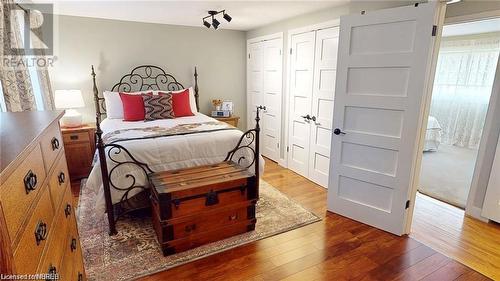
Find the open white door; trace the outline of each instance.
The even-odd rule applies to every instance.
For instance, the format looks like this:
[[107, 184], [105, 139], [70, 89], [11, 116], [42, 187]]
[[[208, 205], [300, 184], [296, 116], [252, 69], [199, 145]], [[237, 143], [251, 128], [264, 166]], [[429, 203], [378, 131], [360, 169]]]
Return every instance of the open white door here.
[[335, 98], [331, 158], [328, 197], [328, 210], [398, 235], [404, 235], [408, 211], [407, 202], [412, 196], [412, 188], [419, 148], [419, 140], [428, 88], [430, 81], [429, 76], [432, 71], [434, 46], [433, 26], [439, 22], [439, 11], [445, 5], [438, 2], [432, 2], [424, 4], [369, 12], [364, 14], [341, 17]]
[[249, 129], [255, 127], [255, 123], [256, 107], [262, 105], [263, 99], [263, 73], [262, 69], [263, 59], [263, 48], [260, 42], [248, 44], [248, 58], [247, 77], [248, 81], [247, 86], [247, 126]]

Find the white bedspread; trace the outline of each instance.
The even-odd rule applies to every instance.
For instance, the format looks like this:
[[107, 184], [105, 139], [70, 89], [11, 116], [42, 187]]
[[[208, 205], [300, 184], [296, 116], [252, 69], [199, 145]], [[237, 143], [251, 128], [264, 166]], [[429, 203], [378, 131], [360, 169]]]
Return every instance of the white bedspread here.
[[[154, 171], [170, 170], [217, 163], [223, 161], [229, 151], [234, 148], [243, 132], [239, 130], [223, 130], [212, 132], [154, 138], [149, 139], [133, 140], [117, 143], [123, 146], [139, 161], [147, 164]], [[195, 116], [151, 121], [126, 122], [118, 119], [106, 119], [101, 122], [101, 127], [104, 136], [108, 132], [120, 129], [160, 126], [169, 128], [181, 124], [215, 121], [214, 119], [200, 113], [195, 113]], [[146, 179], [141, 169], [134, 165], [129, 165], [118, 168], [112, 175], [112, 181], [119, 187], [129, 187], [132, 182], [131, 178], [125, 178], [126, 173], [136, 177], [136, 185], [144, 185]], [[94, 165], [86, 184], [86, 188], [98, 189], [98, 197], [96, 203], [96, 212], [105, 212], [104, 192], [99, 161]], [[111, 187], [111, 195], [113, 203], [119, 202], [124, 193]], [[134, 189], [129, 194], [128, 199], [142, 190], [140, 189]], [[264, 165], [264, 161], [261, 156], [259, 169], [262, 175]], [[110, 171], [115, 164], [108, 159], [108, 170]], [[245, 156], [252, 160], [251, 152], [245, 149]], [[119, 159], [124, 159], [125, 153], [118, 154]]]

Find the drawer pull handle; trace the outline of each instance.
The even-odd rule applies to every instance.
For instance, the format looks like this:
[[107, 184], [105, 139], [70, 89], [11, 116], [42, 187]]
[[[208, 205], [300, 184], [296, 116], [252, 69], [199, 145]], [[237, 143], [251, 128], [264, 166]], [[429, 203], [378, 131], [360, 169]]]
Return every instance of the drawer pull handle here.
[[24, 178], [24, 184], [26, 192], [26, 194], [28, 194], [32, 191], [36, 189], [37, 181], [37, 177], [35, 173], [31, 170], [30, 169]]
[[79, 136], [77, 135], [71, 135], [70, 138], [72, 140], [78, 140], [79, 138]]
[[77, 240], [74, 238], [72, 238], [70, 246], [71, 252], [75, 251], [77, 248]]
[[69, 204], [67, 204], [64, 210], [64, 211], [66, 218], [71, 215], [71, 205]]
[[54, 151], [58, 149], [59, 149], [60, 145], [60, 144], [59, 140], [55, 137], [51, 139], [52, 150]]
[[229, 216], [229, 221], [233, 221], [238, 219], [238, 215], [236, 214], [232, 215]]
[[59, 175], [58, 176], [58, 181], [59, 185], [62, 185], [65, 181], [65, 176], [64, 172], [61, 171]]
[[37, 246], [40, 245], [41, 241], [46, 240], [48, 234], [47, 227], [46, 223], [40, 220], [37, 224], [35, 231], [35, 237]]
[[185, 231], [189, 233], [190, 232], [195, 230], [196, 228], [196, 224], [190, 224], [192, 225], [188, 225], [185, 227]]
[[78, 272], [78, 281], [83, 281], [83, 274], [80, 272]]
[[48, 281], [53, 280], [57, 280], [59, 279], [57, 275], [57, 268], [51, 264], [49, 267], [46, 278], [45, 280]]

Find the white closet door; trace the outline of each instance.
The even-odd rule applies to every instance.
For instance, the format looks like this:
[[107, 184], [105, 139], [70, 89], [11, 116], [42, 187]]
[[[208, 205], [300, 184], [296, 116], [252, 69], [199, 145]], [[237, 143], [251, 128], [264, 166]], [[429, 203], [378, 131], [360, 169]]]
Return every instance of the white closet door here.
[[263, 48], [263, 104], [267, 109], [263, 111], [262, 120], [262, 129], [261, 133], [262, 147], [262, 154], [272, 160], [277, 161], [279, 160], [279, 148], [281, 125], [282, 74], [282, 38], [275, 39], [262, 42]]
[[339, 27], [334, 27], [317, 31], [316, 36], [316, 44], [314, 74], [314, 81], [312, 105], [311, 116], [312, 114], [309, 160], [309, 178], [313, 181], [322, 186], [327, 188], [330, 157], [330, 153], [334, 99], [337, 59], [339, 32]]
[[418, 140], [423, 118], [424, 101], [432, 67], [434, 38], [431, 34], [435, 23], [437, 6], [442, 5], [438, 1], [412, 6], [367, 12], [363, 15], [350, 15], [341, 18], [339, 49], [334, 112], [334, 134], [332, 140], [331, 164], [328, 197], [328, 210], [398, 235], [404, 234], [407, 216], [406, 202], [409, 198], [419, 150]]
[[310, 130], [310, 121], [303, 116], [310, 116], [311, 110], [314, 67], [315, 37], [315, 31], [310, 32], [294, 35], [291, 37], [291, 48], [292, 52], [290, 60], [290, 76], [289, 91], [290, 95], [289, 114], [289, 142], [288, 167], [292, 170], [305, 177], [308, 177]]
[[263, 50], [261, 42], [256, 42], [248, 45], [247, 81], [247, 126], [249, 129], [255, 127], [255, 123], [256, 107], [262, 105], [263, 99]]
[[483, 206], [482, 212], [482, 216], [490, 219], [500, 223], [500, 138], [499, 138], [496, 150], [496, 152], [491, 172]]

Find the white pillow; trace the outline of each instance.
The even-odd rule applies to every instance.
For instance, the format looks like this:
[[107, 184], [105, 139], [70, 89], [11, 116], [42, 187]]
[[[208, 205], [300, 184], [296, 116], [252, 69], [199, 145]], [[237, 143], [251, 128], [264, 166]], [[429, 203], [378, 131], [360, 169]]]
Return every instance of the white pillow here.
[[[112, 119], [124, 119], [123, 105], [120, 97], [119, 92], [104, 91], [103, 96], [105, 100], [106, 114], [107, 118]], [[142, 91], [140, 92], [136, 92], [128, 93], [126, 94], [139, 95], [145, 93], [152, 92], [150, 91]]]

